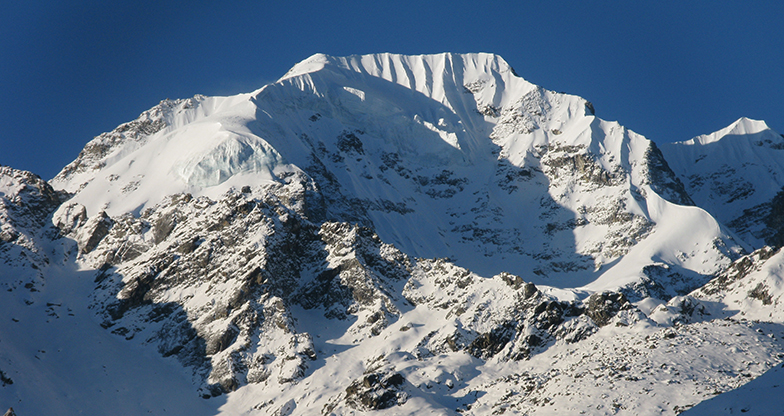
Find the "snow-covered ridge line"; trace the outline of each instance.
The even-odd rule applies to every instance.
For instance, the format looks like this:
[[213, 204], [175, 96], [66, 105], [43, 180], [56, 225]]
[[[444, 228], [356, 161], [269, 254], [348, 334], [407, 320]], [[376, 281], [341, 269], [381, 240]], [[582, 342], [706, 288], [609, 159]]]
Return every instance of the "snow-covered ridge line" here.
[[449, 105], [450, 96], [462, 90], [459, 87], [476, 88], [487, 82], [493, 86], [492, 95], [482, 97], [488, 103], [500, 108], [509, 104], [509, 100], [522, 96], [532, 90], [535, 86], [520, 78], [502, 57], [487, 53], [465, 54], [444, 53], [435, 55], [422, 55], [412, 56], [384, 53], [386, 54], [356, 55], [345, 57], [334, 57], [323, 54], [316, 54], [294, 66], [280, 81], [316, 72], [333, 67], [383, 79], [421, 93], [439, 102]]

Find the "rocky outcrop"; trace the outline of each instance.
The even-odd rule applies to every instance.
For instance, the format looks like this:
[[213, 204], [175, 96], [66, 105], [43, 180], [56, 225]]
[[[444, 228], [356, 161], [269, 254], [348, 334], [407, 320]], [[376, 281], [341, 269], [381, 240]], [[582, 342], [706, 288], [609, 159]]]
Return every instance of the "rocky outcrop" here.
[[770, 201], [768, 214], [764, 218], [764, 222], [767, 228], [765, 238], [766, 244], [776, 247], [780, 247], [784, 246], [784, 188]]
[[3, 384], [0, 387], [4, 387], [8, 385], [12, 385], [13, 384], [13, 380], [9, 377], [1, 370], [0, 371], [0, 382]]
[[728, 268], [707, 284], [697, 290], [697, 292], [706, 295], [712, 295], [724, 292], [732, 285], [737, 282], [742, 280], [752, 273], [760, 271], [767, 260], [777, 254], [779, 250], [769, 247], [764, 247], [739, 259], [731, 264]]
[[672, 170], [659, 149], [652, 140], [644, 156], [645, 166], [648, 176], [648, 181], [654, 191], [664, 198], [675, 204], [689, 206], [696, 205], [687, 192], [682, 182]]
[[95, 249], [102, 239], [107, 236], [114, 222], [106, 213], [102, 211], [97, 215], [89, 219], [79, 231], [76, 237], [80, 252], [86, 254]]
[[624, 294], [619, 292], [613, 293], [602, 292], [593, 294], [588, 298], [586, 308], [586, 314], [599, 326], [606, 326], [614, 316], [618, 314], [621, 310], [634, 308], [626, 298]]
[[[140, 217], [125, 216], [111, 222], [104, 216], [89, 220], [81, 229], [86, 241], [81, 252], [86, 261], [105, 265], [96, 277], [97, 291], [94, 298], [104, 317], [104, 326], [127, 339], [133, 339], [137, 333], [153, 330], [156, 335], [143, 342], [156, 345], [163, 356], [175, 356], [205, 379], [204, 394], [210, 396], [233, 390], [247, 383], [286, 384], [300, 379], [316, 356], [310, 334], [298, 332], [291, 306], [320, 310], [327, 319], [358, 319], [348, 330], [360, 339], [375, 336], [397, 319], [402, 300], [398, 290], [409, 276], [411, 261], [368, 229], [345, 223], [326, 222], [319, 226], [305, 219], [304, 195], [295, 197], [286, 192], [297, 189], [298, 183], [280, 189], [233, 193], [218, 201], [184, 195], [174, 196], [158, 206], [144, 211]], [[176, 293], [194, 293], [183, 298]]]
[[45, 181], [33, 173], [14, 169], [9, 167], [0, 166], [0, 186], [2, 190], [0, 197], [0, 219], [2, 226], [0, 230], [0, 240], [9, 243], [14, 241], [26, 230], [38, 230], [48, 225], [48, 218], [60, 204], [65, 196], [57, 192]]
[[57, 237], [56, 229], [50, 225], [51, 215], [66, 196], [57, 192], [46, 182], [34, 174], [0, 165], [0, 273], [4, 278], [0, 280], [0, 285], [4, 290], [13, 291], [19, 288], [23, 288], [30, 292], [38, 291], [45, 283], [44, 269], [50, 262], [50, 254], [44, 248], [44, 243]]
[[370, 373], [365, 375], [359, 380], [353, 381], [345, 390], [346, 395], [345, 400], [348, 405], [360, 411], [368, 411], [386, 409], [406, 402], [407, 395], [402, 388], [405, 382], [405, 378], [400, 373], [385, 373]]

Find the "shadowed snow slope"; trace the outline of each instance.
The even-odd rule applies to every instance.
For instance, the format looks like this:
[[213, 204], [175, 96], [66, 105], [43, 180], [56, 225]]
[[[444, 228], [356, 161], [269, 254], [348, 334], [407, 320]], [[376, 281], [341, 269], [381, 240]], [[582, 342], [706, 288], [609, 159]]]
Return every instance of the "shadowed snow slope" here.
[[784, 372], [784, 368], [780, 365], [775, 367], [756, 379], [741, 387], [703, 402], [683, 414], [687, 416], [694, 416], [703, 415], [707, 416], [728, 415], [737, 415], [762, 416], [780, 414], [784, 406]]

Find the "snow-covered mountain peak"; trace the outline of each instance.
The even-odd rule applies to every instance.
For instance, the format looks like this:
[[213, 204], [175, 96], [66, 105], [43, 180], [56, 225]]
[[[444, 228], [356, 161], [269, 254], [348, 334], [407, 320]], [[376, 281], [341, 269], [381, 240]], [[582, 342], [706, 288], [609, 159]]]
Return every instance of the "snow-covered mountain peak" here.
[[[298, 64], [280, 80], [251, 93], [231, 97], [199, 98], [193, 105], [166, 112], [159, 129], [127, 138], [123, 129], [106, 135], [119, 138], [108, 148], [87, 144], [100, 150], [90, 168], [56, 178], [55, 187], [77, 193], [70, 203], [84, 206], [89, 217], [139, 216], [171, 195], [186, 193], [215, 200], [245, 187], [260, 195], [284, 184], [301, 190], [294, 198], [309, 221], [350, 221], [372, 228], [383, 240], [414, 256], [447, 258], [486, 277], [505, 271], [521, 275], [537, 284], [566, 288], [585, 287], [603, 289], [634, 286], [650, 280], [642, 269], [664, 257], [673, 268], [658, 279], [687, 274], [699, 280], [735, 255], [737, 246], [705, 212], [679, 207], [692, 203], [653, 143], [618, 124], [595, 118], [590, 103], [579, 97], [549, 91], [524, 81], [497, 54], [445, 54], [410, 56], [385, 54], [338, 57], [317, 54]], [[653, 238], [655, 228], [681, 227], [674, 217], [687, 218], [701, 230], [688, 228], [707, 257], [693, 260], [660, 254], [695, 250], [689, 239]], [[619, 259], [629, 254], [627, 261], [610, 273]], [[727, 251], [712, 243], [716, 240], [731, 248]], [[605, 275], [599, 286], [585, 286]], [[665, 211], [682, 214], [661, 216]]]
[[745, 117], [741, 117], [729, 126], [730, 130], [727, 134], [743, 135], [756, 134], [766, 130], [770, 130], [770, 128], [764, 120], [756, 120]]
[[[186, 100], [164, 101], [138, 118], [96, 138], [88, 144], [76, 160], [65, 168], [52, 182], [56, 188], [79, 194], [76, 199], [86, 206], [90, 216], [106, 209], [112, 215], [138, 210], [170, 194], [180, 192], [218, 196], [231, 187], [250, 182], [273, 182], [279, 173], [310, 165], [315, 143], [305, 138], [325, 134], [325, 129], [354, 134], [358, 131], [382, 139], [380, 148], [365, 141], [365, 150], [374, 153], [397, 153], [404, 157], [407, 165], [450, 168], [455, 165], [473, 165], [492, 156], [492, 144], [486, 140], [497, 124], [504, 135], [518, 131], [559, 131], [573, 115], [586, 114], [586, 102], [578, 97], [547, 92], [518, 77], [502, 58], [491, 54], [444, 54], [409, 56], [386, 54], [339, 57], [317, 54], [296, 65], [280, 80], [251, 93], [228, 97], [196, 97]], [[548, 138], [540, 137], [523, 143], [528, 147]], [[548, 118], [553, 119], [552, 127], [538, 126]], [[315, 122], [323, 116], [338, 123]]]
[[708, 145], [733, 136], [752, 136], [763, 135], [767, 137], [775, 139], [777, 143], [784, 143], [784, 138], [782, 138], [769, 127], [765, 121], [752, 119], [745, 117], [741, 117], [730, 125], [722, 129], [712, 133], [698, 136], [694, 138], [681, 142], [684, 145]]
[[330, 63], [331, 56], [321, 53], [317, 53], [296, 64], [284, 75], [276, 82], [284, 81], [284, 80], [320, 70], [326, 65]]

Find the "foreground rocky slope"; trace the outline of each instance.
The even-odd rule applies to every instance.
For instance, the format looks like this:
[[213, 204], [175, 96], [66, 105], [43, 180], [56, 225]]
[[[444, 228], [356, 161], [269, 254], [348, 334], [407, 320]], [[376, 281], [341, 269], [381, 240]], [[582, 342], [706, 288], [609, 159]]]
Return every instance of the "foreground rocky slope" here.
[[[547, 91], [524, 81], [498, 56], [445, 54], [413, 57], [386, 54], [337, 58], [317, 54], [296, 66], [280, 80], [248, 95], [164, 101], [135, 120], [97, 138], [49, 184], [25, 172], [2, 167], [3, 282], [9, 298], [58, 316], [68, 312], [81, 327], [94, 327], [112, 340], [115, 350], [182, 369], [174, 378], [191, 387], [174, 391], [189, 395], [187, 414], [350, 414], [356, 412], [497, 414], [501, 413], [674, 414], [755, 378], [782, 361], [784, 328], [777, 306], [781, 294], [779, 250], [737, 238], [704, 210], [689, 178], [668, 163], [674, 147], [662, 153], [655, 144], [613, 122], [595, 118], [593, 106], [581, 98]], [[19, 383], [34, 366], [24, 354], [31, 346], [15, 339], [20, 330], [7, 325], [0, 340], [19, 352], [0, 356], [5, 384], [0, 393], [19, 412], [36, 410], [32, 385]], [[118, 412], [171, 411], [165, 400], [151, 397]], [[147, 374], [142, 366], [120, 391], [133, 391]], [[54, 331], [57, 342], [72, 345], [79, 342]]]

